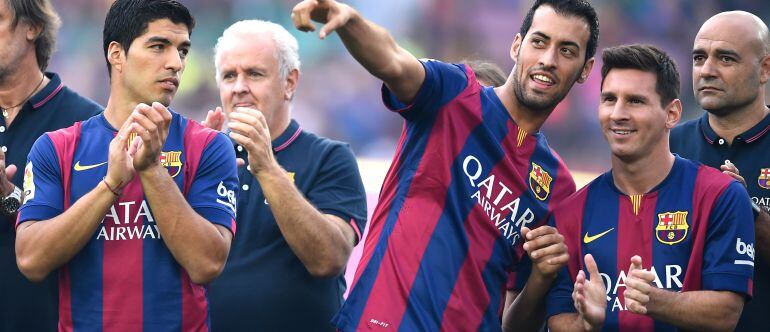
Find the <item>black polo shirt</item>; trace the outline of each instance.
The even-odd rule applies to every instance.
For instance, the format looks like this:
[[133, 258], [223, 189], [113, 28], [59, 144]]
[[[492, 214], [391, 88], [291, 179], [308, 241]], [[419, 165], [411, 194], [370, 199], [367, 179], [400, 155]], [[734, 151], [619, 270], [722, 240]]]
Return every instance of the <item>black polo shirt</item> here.
[[[718, 169], [727, 160], [736, 165], [747, 184], [748, 192], [754, 202], [770, 211], [770, 116], [766, 117], [755, 126], [734, 139], [732, 145], [728, 145], [726, 140], [715, 133], [708, 123], [708, 113], [704, 113], [701, 118], [689, 121], [673, 129], [671, 133], [670, 144], [672, 152], [686, 158], [699, 161], [707, 165]], [[770, 311], [770, 256], [759, 259], [755, 257], [754, 288], [753, 298], [744, 308], [737, 330], [742, 331], [758, 331], [767, 329], [767, 318]]]
[[[257, 180], [245, 166], [239, 169], [240, 191], [237, 213], [237, 230], [224, 271], [208, 288], [213, 331], [334, 331], [330, 321], [341, 305], [345, 288], [344, 274], [330, 278], [316, 278], [312, 276], [285, 241]], [[366, 219], [366, 197], [356, 160], [347, 144], [330, 140], [302, 130], [297, 122], [292, 120], [289, 126], [272, 144], [277, 161], [293, 179], [296, 186], [308, 201], [322, 213], [337, 216], [350, 223], [359, 240], [364, 230]], [[246, 150], [235, 144], [237, 157], [248, 161]], [[272, 202], [281, 208], [291, 208], [279, 202]]]
[[[28, 100], [9, 127], [6, 123], [4, 117], [0, 116], [0, 148], [6, 151], [6, 165], [16, 165], [18, 170], [12, 181], [17, 186], [21, 188], [27, 156], [35, 140], [44, 133], [67, 127], [78, 121], [84, 120], [101, 112], [103, 108], [94, 102], [78, 95], [63, 84], [57, 74], [45, 73], [51, 80], [43, 89]], [[13, 226], [15, 220], [0, 215], [0, 282], [0, 331], [53, 331], [57, 329], [58, 315], [58, 295], [57, 274], [53, 273], [41, 283], [30, 283], [18, 270], [15, 254], [15, 232]]]

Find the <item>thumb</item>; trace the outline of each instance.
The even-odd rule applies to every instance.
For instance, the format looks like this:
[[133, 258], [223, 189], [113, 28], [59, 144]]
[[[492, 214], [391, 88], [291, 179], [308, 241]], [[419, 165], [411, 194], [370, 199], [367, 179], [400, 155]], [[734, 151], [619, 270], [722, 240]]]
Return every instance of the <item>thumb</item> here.
[[629, 273], [635, 270], [641, 270], [642, 268], [642, 260], [640, 256], [636, 255], [631, 258], [631, 265], [629, 269]]
[[526, 242], [527, 238], [527, 235], [531, 230], [527, 227], [526, 226], [521, 228], [521, 233], [520, 231], [522, 238], [524, 238]]
[[6, 177], [9, 181], [13, 178], [17, 171], [17, 167], [14, 165], [10, 165], [6, 167], [5, 171]]
[[236, 162], [237, 167], [241, 167], [245, 165], [245, 163], [244, 159], [240, 158], [238, 158], [237, 157]]
[[591, 281], [598, 280], [601, 278], [600, 273], [598, 269], [597, 262], [596, 264], [595, 260], [591, 254], [586, 254], [585, 257], [585, 265], [589, 275]]

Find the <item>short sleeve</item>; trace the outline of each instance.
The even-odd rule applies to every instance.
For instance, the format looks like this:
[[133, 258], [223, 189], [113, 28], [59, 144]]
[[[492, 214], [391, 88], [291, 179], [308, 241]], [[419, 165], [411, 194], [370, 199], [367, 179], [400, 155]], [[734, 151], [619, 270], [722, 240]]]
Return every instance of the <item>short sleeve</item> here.
[[64, 209], [62, 180], [58, 159], [53, 143], [47, 133], [36, 140], [29, 154], [24, 170], [23, 190], [25, 195], [23, 204], [20, 209], [17, 221], [17, 225], [30, 220], [45, 220], [50, 219], [62, 213]]
[[333, 146], [321, 164], [319, 171], [306, 195], [311, 204], [323, 213], [337, 216], [350, 224], [357, 236], [356, 243], [360, 240], [366, 226], [366, 195], [355, 157], [347, 145], [338, 144]]
[[709, 220], [704, 248], [702, 277], [703, 283], [703, 289], [732, 291], [750, 296], [752, 295], [752, 278], [754, 269], [755, 249], [754, 221], [748, 194], [745, 189], [740, 183], [733, 181], [720, 196], [712, 209]]
[[238, 186], [237, 168], [235, 155], [230, 142], [222, 133], [217, 133], [215, 137], [211, 140], [202, 153], [199, 166], [187, 195], [187, 199], [191, 207], [200, 215], [212, 223], [224, 226], [235, 234], [235, 226]]
[[435, 112], [454, 98], [468, 86], [468, 77], [466, 73], [466, 66], [461, 64], [450, 64], [435, 60], [428, 60], [422, 59], [421, 62], [425, 70], [425, 79], [418, 93], [410, 105], [406, 105], [398, 101], [389, 89], [383, 84], [382, 89], [382, 93], [383, 101], [387, 108], [402, 115], [407, 121], [414, 121], [428, 114]]

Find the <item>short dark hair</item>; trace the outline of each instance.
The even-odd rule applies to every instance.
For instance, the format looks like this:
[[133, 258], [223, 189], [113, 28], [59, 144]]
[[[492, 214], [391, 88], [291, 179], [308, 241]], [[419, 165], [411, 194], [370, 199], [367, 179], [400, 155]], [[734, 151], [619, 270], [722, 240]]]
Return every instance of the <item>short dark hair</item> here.
[[131, 43], [138, 37], [146, 32], [149, 24], [153, 21], [161, 19], [168, 19], [176, 24], [183, 24], [187, 26], [190, 36], [195, 25], [195, 21], [188, 9], [178, 1], [174, 0], [116, 0], [111, 6], [104, 23], [103, 38], [103, 44], [105, 59], [107, 63], [108, 72], [111, 74], [111, 66], [107, 57], [108, 48], [111, 42], [115, 41], [121, 44], [127, 54]]
[[48, 65], [55, 48], [57, 33], [61, 25], [61, 20], [49, 0], [8, 0], [8, 4], [13, 17], [12, 25], [15, 29], [20, 20], [33, 26], [40, 27], [41, 30], [34, 42], [35, 46], [36, 60], [41, 71], [45, 71]]
[[656, 76], [656, 91], [661, 98], [661, 106], [664, 107], [675, 99], [679, 98], [680, 88], [680, 78], [677, 65], [674, 60], [661, 50], [654, 46], [645, 44], [633, 44], [607, 48], [603, 50], [602, 55], [603, 66], [601, 72], [602, 79], [601, 84], [602, 89], [604, 81], [609, 71], [614, 68], [621, 69], [634, 69], [646, 72], [654, 73]]
[[595, 55], [598, 42], [599, 32], [599, 22], [598, 17], [594, 9], [588, 1], [582, 0], [536, 0], [527, 13], [520, 28], [520, 33], [522, 37], [526, 36], [533, 22], [534, 13], [539, 7], [544, 5], [549, 6], [557, 13], [561, 15], [572, 16], [583, 19], [588, 26], [590, 32], [584, 60], [586, 61]]
[[495, 64], [491, 62], [479, 60], [465, 60], [460, 62], [466, 64], [473, 71], [476, 76], [477, 80], [483, 81], [488, 83], [495, 87], [500, 86], [504, 84], [506, 80], [506, 76], [504, 72]]

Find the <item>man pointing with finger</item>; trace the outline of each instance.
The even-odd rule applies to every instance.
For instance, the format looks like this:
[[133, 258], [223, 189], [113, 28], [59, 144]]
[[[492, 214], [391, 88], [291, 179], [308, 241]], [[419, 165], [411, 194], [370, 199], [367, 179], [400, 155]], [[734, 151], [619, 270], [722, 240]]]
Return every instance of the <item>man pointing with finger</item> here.
[[295, 25], [301, 30], [314, 30], [311, 20], [326, 24], [319, 30], [322, 39], [335, 30], [352, 56], [383, 83], [383, 99], [387, 107], [404, 118], [405, 123], [399, 146], [383, 186], [351, 292], [333, 323], [342, 331], [367, 330], [383, 331], [500, 330], [508, 273], [518, 269], [525, 255], [531, 257], [533, 269], [524, 289], [508, 292], [517, 299], [505, 311], [502, 325], [507, 329], [532, 330], [542, 326], [544, 296], [567, 257], [563, 239], [552, 227], [539, 227], [553, 206], [576, 189], [567, 168], [550, 148], [540, 128], [575, 83], [585, 81], [591, 69], [598, 35], [598, 20], [592, 7], [585, 1], [536, 1], [527, 14], [520, 31], [514, 38], [510, 55], [516, 65], [504, 85], [496, 88], [480, 86], [469, 66], [418, 59], [398, 45], [384, 29], [365, 19], [353, 8], [332, 0], [306, 0], [295, 6], [292, 16]]
[[194, 25], [193, 17], [183, 5], [173, 0], [119, 0], [113, 3], [105, 21], [104, 50], [111, 79], [110, 99], [103, 113], [73, 126], [41, 136], [34, 145], [25, 168], [25, 201], [18, 218], [16, 250], [19, 269], [28, 278], [36, 282], [55, 270], [59, 278], [59, 330], [180, 331], [209, 331], [208, 304], [205, 285], [222, 272], [235, 228], [237, 178], [235, 157], [227, 137], [174, 113], [167, 108], [176, 92], [190, 46], [190, 34]]

